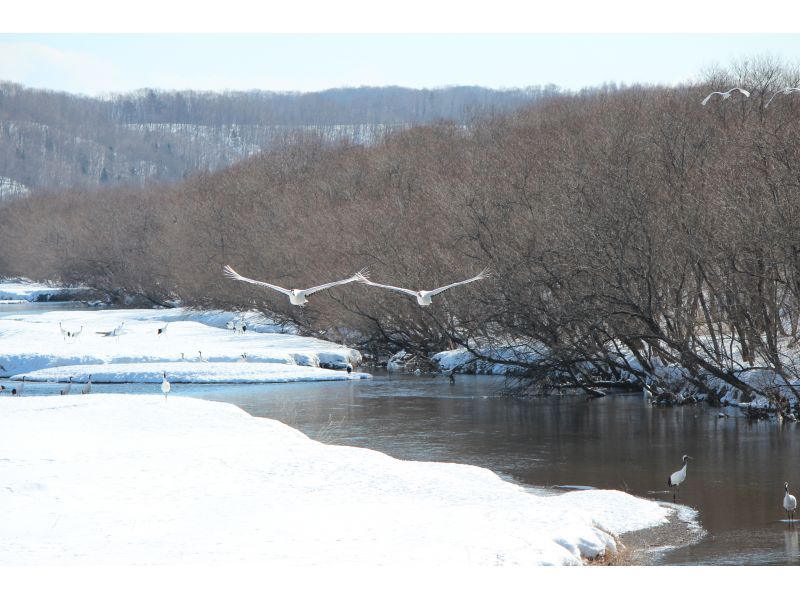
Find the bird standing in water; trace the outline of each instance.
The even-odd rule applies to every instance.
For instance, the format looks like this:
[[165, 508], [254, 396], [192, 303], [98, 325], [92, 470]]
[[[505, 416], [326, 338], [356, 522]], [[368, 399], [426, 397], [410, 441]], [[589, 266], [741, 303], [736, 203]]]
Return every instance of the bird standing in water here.
[[785, 487], [785, 495], [783, 501], [783, 506], [786, 511], [790, 521], [793, 521], [794, 510], [795, 511], [797, 507], [797, 498], [789, 493], [789, 487], [788, 482], [785, 482], [784, 489]]
[[668, 486], [676, 488], [676, 489], [673, 495], [673, 500], [675, 501], [679, 489], [678, 486], [686, 480], [688, 460], [693, 459], [693, 458], [684, 454], [683, 459], [684, 466], [681, 469], [671, 474], [668, 479]]
[[168, 395], [170, 391], [170, 383], [167, 379], [167, 376], [165, 371], [163, 375], [163, 380], [161, 384], [161, 390], [163, 393], [166, 401]]

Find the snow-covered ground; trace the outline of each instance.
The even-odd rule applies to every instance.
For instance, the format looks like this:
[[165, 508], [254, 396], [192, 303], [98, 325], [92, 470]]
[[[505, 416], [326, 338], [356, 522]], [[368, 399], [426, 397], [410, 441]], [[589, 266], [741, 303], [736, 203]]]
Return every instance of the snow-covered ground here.
[[403, 461], [366, 449], [321, 444], [274, 420], [252, 417], [233, 405], [182, 397], [165, 398], [154, 395], [92, 395], [88, 396], [0, 398], [0, 512], [13, 516], [0, 517], [0, 565], [113, 564], [268, 563], [272, 565], [490, 565], [581, 564], [582, 559], [615, 552], [613, 535], [663, 524], [675, 508], [615, 491], [590, 490], [545, 497], [503, 480], [484, 468], [455, 464]]
[[351, 380], [362, 378], [371, 378], [370, 374], [305, 366], [281, 363], [217, 362], [212, 363], [194, 362], [157, 362], [67, 366], [40, 369], [28, 374], [19, 374], [12, 376], [12, 380], [19, 380], [25, 375], [26, 381], [39, 382], [67, 382], [72, 376], [73, 382], [81, 383], [87, 381], [90, 374], [94, 383], [160, 383], [165, 373], [170, 382], [183, 383], [221, 383], [230, 384], [253, 383]]
[[[7, 315], [0, 317], [0, 363], [5, 369], [4, 376], [24, 375], [31, 380], [66, 380], [72, 375], [76, 381], [87, 379], [90, 373], [94, 381], [135, 382], [160, 380], [164, 370], [173, 381], [210, 382], [249, 382], [350, 379], [369, 375], [349, 375], [320, 367], [344, 370], [349, 365], [356, 367], [362, 360], [359, 352], [344, 346], [310, 337], [270, 332], [251, 332], [271, 329], [268, 323], [254, 321], [243, 335], [225, 328], [226, 313], [216, 312], [195, 313], [176, 308], [159, 310], [58, 311]], [[109, 333], [122, 326], [118, 335], [108, 336], [98, 333]]]

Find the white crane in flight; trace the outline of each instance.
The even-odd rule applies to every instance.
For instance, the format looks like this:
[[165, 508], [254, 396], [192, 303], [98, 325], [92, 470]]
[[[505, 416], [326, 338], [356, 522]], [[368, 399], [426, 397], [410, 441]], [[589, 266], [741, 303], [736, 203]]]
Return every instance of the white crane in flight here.
[[337, 286], [347, 284], [361, 279], [359, 277], [366, 277], [367, 271], [363, 270], [348, 278], [304, 289], [287, 289], [273, 284], [244, 277], [240, 275], [227, 264], [223, 270], [225, 275], [229, 278], [269, 288], [287, 295], [291, 304], [297, 306], [303, 306], [307, 302], [307, 297], [314, 293]]

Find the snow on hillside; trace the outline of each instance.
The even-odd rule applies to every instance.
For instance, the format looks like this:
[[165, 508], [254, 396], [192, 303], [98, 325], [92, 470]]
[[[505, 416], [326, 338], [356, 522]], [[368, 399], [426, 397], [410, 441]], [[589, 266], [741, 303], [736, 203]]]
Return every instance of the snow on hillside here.
[[11, 199], [29, 194], [30, 189], [21, 183], [11, 178], [0, 176], [0, 201]]
[[322, 444], [277, 421], [252, 417], [233, 405], [189, 398], [148, 395], [93, 395], [89, 396], [4, 398], [0, 405], [0, 512], [14, 515], [0, 518], [0, 565], [267, 563], [274, 565], [426, 566], [580, 564], [586, 559], [614, 553], [618, 546], [612, 535], [663, 524], [675, 508], [615, 491], [592, 490], [545, 497], [505, 481], [487, 469], [459, 464], [401, 461], [372, 450]]

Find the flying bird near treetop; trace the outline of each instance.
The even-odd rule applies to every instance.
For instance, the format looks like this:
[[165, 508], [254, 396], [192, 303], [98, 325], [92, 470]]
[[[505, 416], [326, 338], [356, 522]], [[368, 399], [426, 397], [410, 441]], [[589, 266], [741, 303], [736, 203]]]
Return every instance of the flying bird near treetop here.
[[369, 280], [365, 277], [357, 274], [359, 282], [372, 286], [383, 288], [406, 294], [414, 297], [420, 306], [426, 306], [431, 305], [433, 296], [457, 286], [467, 284], [487, 277], [490, 273], [488, 267], [474, 277], [431, 290], [421, 290], [417, 291], [373, 282]]
[[746, 97], [750, 97], [750, 92], [744, 89], [736, 87], [724, 92], [719, 91], [715, 91], [709, 94], [701, 103], [704, 107], [713, 95], [721, 95], [723, 100], [728, 99], [734, 91], [738, 91]]
[[800, 92], [800, 88], [796, 87], [788, 87], [781, 90], [775, 92], [768, 102], [765, 104], [765, 108], [769, 106], [776, 96], [780, 94], [786, 95], [790, 94], [794, 92]]
[[257, 285], [263, 286], [287, 295], [291, 304], [298, 306], [303, 306], [307, 301], [306, 297], [312, 294], [329, 288], [354, 282], [363, 278], [366, 280], [367, 271], [363, 270], [348, 278], [304, 289], [287, 289], [273, 284], [244, 277], [235, 272], [228, 264], [223, 269], [225, 275], [229, 278], [246, 282]]

